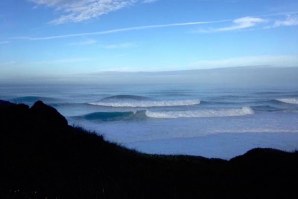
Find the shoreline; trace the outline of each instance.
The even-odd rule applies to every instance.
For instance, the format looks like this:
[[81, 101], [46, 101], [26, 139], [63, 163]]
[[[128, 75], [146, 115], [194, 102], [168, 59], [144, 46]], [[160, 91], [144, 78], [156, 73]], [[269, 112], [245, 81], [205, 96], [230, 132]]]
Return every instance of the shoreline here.
[[250, 133], [223, 133], [185, 138], [175, 138], [156, 140], [130, 142], [121, 144], [126, 147], [137, 150], [144, 153], [150, 154], [175, 155], [179, 154], [181, 155], [200, 156], [208, 158], [218, 158], [226, 160], [234, 159], [234, 157], [243, 155], [249, 151], [256, 148], [271, 148], [288, 152], [293, 152], [298, 150], [298, 135], [295, 133]]

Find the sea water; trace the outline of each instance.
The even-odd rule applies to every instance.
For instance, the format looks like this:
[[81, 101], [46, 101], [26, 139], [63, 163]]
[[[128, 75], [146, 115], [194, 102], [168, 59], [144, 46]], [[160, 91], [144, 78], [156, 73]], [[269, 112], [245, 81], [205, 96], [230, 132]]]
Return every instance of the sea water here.
[[80, 126], [104, 136], [108, 140], [145, 153], [154, 154], [174, 154], [195, 155], [216, 158], [223, 158], [228, 159], [241, 154], [255, 147], [267, 147], [291, 151], [298, 149], [298, 90], [294, 88], [290, 89], [280, 88], [237, 88], [201, 87], [197, 85], [149, 84], [138, 85], [132, 84], [122, 85], [104, 84], [64, 85], [0, 85], [0, 98], [6, 100], [17, 103], [23, 103], [31, 105], [37, 100], [41, 100], [54, 107], [68, 119], [69, 123], [75, 126]]

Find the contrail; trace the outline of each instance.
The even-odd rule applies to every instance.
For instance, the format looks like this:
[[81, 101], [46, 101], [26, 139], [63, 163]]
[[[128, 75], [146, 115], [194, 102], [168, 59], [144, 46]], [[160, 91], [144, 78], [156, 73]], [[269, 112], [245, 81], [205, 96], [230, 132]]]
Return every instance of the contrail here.
[[232, 20], [219, 20], [215, 21], [199, 21], [191, 22], [177, 23], [165, 24], [155, 25], [139, 26], [123, 28], [107, 30], [103, 31], [91, 32], [79, 33], [71, 34], [59, 35], [40, 37], [25, 37], [27, 36], [21, 37], [14, 37], [10, 39], [21, 40], [29, 40], [33, 41], [44, 40], [48, 40], [59, 39], [75, 37], [87, 36], [98, 35], [103, 35], [116, 33], [123, 32], [136, 31], [140, 30], [153, 29], [167, 28], [171, 27], [188, 26], [199, 25], [208, 24], [221, 23], [230, 21]]
[[[106, 30], [102, 31], [91, 32], [79, 33], [70, 34], [58, 35], [49, 36], [37, 37], [24, 36], [20, 37], [14, 37], [9, 39], [14, 40], [29, 40], [33, 41], [44, 40], [48, 40], [61, 39], [68, 38], [85, 36], [100, 35], [104, 35], [122, 32], [126, 32], [143, 30], [152, 29], [157, 29], [174, 27], [185, 26], [190, 26], [207, 24], [211, 24], [228, 22], [232, 22], [234, 20], [232, 19], [223, 19], [225, 20], [205, 21], [200, 21], [186, 22], [178, 23], [162, 24], [152, 25], [138, 26], [123, 28]], [[293, 11], [289, 12], [284, 12], [267, 14], [256, 16], [257, 17], [267, 17], [274, 16], [289, 15], [298, 14], [298, 11]]]

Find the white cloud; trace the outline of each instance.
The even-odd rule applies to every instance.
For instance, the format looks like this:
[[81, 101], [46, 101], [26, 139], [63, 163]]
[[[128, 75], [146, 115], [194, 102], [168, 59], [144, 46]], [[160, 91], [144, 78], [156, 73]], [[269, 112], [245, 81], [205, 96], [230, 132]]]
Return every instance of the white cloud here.
[[200, 60], [196, 62], [189, 65], [189, 68], [195, 69], [196, 68], [206, 68], [204, 69], [213, 68], [221, 68], [232, 67], [253, 66], [261, 66], [282, 67], [297, 67], [298, 65], [298, 55], [283, 55], [277, 56], [266, 55], [262, 56], [257, 56], [237, 57], [224, 59], [210, 60]]
[[287, 26], [297, 26], [298, 24], [298, 16], [286, 16], [288, 17], [284, 20], [279, 20], [275, 21], [274, 26], [274, 27]]
[[34, 3], [38, 6], [45, 6], [53, 8], [62, 14], [61, 16], [51, 22], [55, 24], [62, 24], [70, 22], [79, 22], [87, 20], [101, 16], [120, 9], [127, 7], [139, 2], [147, 4], [152, 3], [159, 0], [27, 0]]
[[40, 5], [54, 8], [59, 12], [63, 13], [61, 16], [51, 22], [57, 24], [62, 24], [70, 22], [80, 22], [101, 16], [109, 13], [132, 5], [139, 0], [79, 0], [28, 0], [38, 5]]
[[218, 28], [202, 28], [191, 32], [196, 33], [207, 33], [222, 32], [235, 31], [239, 30], [248, 29], [256, 26], [263, 23], [267, 23], [268, 21], [262, 18], [258, 17], [253, 17], [245, 16], [247, 17], [243, 17], [232, 20], [224, 20], [221, 22], [232, 22], [233, 24], [229, 26]]
[[251, 17], [247, 16], [247, 17], [238, 18], [234, 20], [233, 21], [233, 25], [231, 26], [215, 29], [215, 32], [232, 31], [237, 30], [250, 28], [262, 23], [266, 22], [266, 20], [261, 18], [255, 17]]
[[[9, 38], [15, 40], [29, 40], [33, 41], [40, 40], [47, 40], [62, 39], [76, 37], [90, 36], [103, 35], [119, 33], [124, 32], [138, 31], [142, 30], [155, 29], [167, 28], [178, 27], [188, 26], [207, 25], [212, 25], [230, 22], [234, 24], [226, 27], [218, 28], [211, 28], [213, 27], [191, 31], [194, 33], [204, 33], [221, 32], [232, 31], [251, 28], [263, 24], [267, 24], [273, 21], [258, 17], [250, 17], [246, 16], [248, 17], [243, 17], [232, 20], [231, 19], [227, 19], [211, 21], [196, 21], [177, 23], [161, 24], [138, 26], [129, 27], [114, 29], [100, 31], [92, 32], [75, 33], [71, 34], [57, 35], [38, 37], [34, 37], [26, 36]], [[289, 26], [292, 25], [297, 25], [298, 19], [293, 17], [283, 21], [277, 21], [275, 27], [285, 25]], [[95, 42], [89, 41], [85, 45], [91, 44]], [[273, 27], [272, 23], [267, 27]], [[45, 1], [50, 1], [48, 0], [42, 0]], [[55, 0], [60, 1], [62, 0]], [[39, 0], [37, 1], [43, 1]], [[36, 1], [38, 0], [33, 0]]]

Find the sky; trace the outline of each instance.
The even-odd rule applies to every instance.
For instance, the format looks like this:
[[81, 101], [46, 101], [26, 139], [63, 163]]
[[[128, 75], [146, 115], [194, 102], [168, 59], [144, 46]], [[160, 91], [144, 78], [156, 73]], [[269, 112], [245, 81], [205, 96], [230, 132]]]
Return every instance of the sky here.
[[258, 66], [267, 67], [298, 67], [298, 1], [290, 0], [0, 0], [0, 79], [11, 79], [41, 77], [60, 77], [69, 75], [88, 74], [94, 74], [105, 71], [167, 71], [237, 67], [254, 67]]

